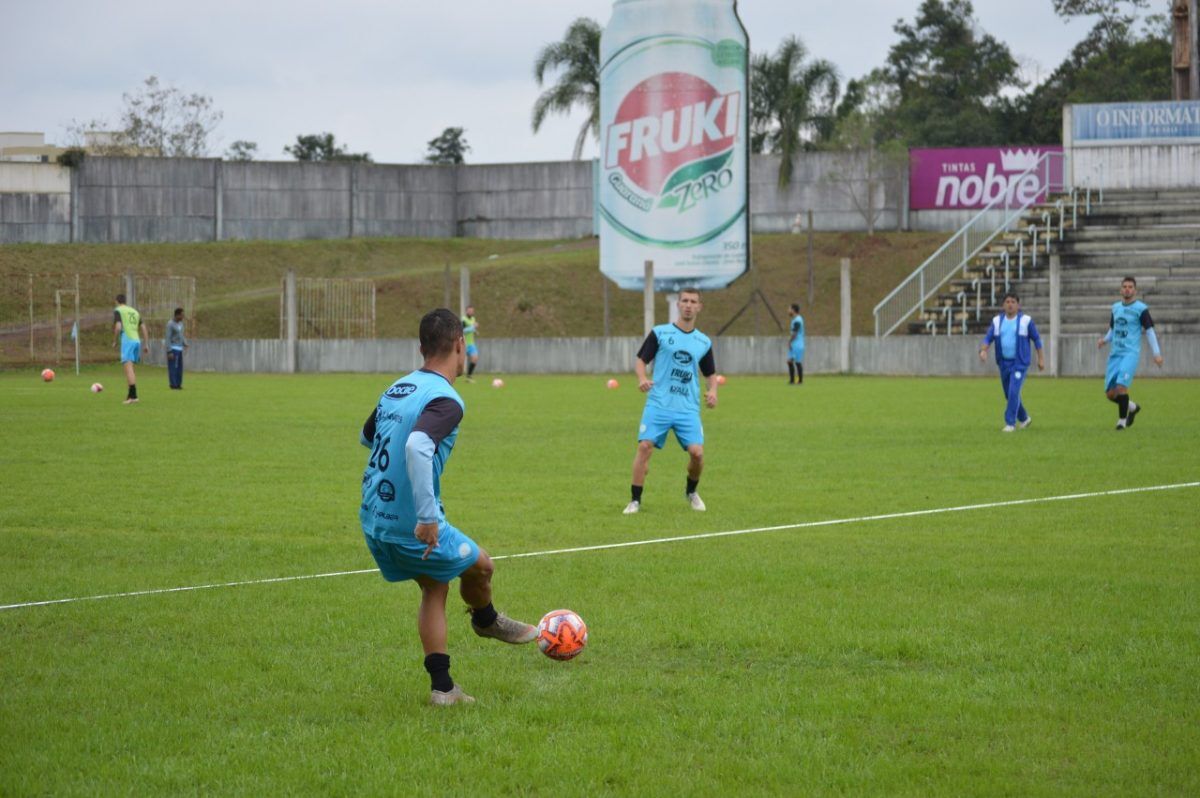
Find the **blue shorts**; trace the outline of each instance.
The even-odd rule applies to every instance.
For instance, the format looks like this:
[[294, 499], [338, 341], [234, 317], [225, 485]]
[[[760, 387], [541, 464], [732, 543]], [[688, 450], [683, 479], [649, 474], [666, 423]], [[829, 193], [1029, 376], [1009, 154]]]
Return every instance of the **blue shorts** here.
[[795, 362], [802, 362], [804, 355], [804, 346], [797, 347], [792, 345], [789, 350], [789, 358]]
[[703, 429], [699, 412], [674, 412], [647, 406], [641, 419], [638, 435], [638, 441], [648, 440], [653, 442], [654, 446], [659, 449], [663, 448], [669, 431], [674, 430], [677, 441], [684, 450], [693, 445], [704, 445]]
[[477, 345], [473, 344], [468, 344], [466, 347], [466, 353], [468, 357], [477, 356], [479, 351]]
[[367, 546], [374, 558], [384, 579], [390, 582], [396, 582], [412, 579], [418, 576], [427, 576], [439, 582], [448, 583], [472, 566], [479, 558], [479, 546], [463, 533], [443, 520], [439, 525], [438, 545], [429, 555], [428, 559], [422, 559], [426, 546], [413, 536], [401, 542], [380, 540], [364, 533]]
[[122, 336], [121, 343], [121, 362], [139, 363], [141, 358], [142, 346], [141, 342], [127, 339]]
[[1118, 384], [1127, 388], [1131, 385], [1140, 357], [1140, 353], [1120, 353], [1114, 352], [1108, 357], [1105, 379], [1105, 391], [1113, 390]]

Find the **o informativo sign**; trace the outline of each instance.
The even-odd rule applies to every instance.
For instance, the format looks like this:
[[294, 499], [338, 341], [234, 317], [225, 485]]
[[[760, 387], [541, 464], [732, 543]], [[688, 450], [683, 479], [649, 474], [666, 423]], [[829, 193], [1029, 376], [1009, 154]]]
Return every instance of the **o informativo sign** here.
[[642, 289], [645, 260], [653, 261], [657, 289], [673, 291], [688, 284], [703, 289], [722, 288], [743, 274], [749, 267], [748, 41], [732, 0], [701, 0], [685, 4], [663, 0], [618, 0], [601, 44], [600, 160], [597, 192], [602, 272], [624, 289]]

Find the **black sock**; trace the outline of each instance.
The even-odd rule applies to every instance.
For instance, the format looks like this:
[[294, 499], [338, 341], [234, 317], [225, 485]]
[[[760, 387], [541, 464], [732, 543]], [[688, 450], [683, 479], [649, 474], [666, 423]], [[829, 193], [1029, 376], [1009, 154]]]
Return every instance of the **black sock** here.
[[644, 486], [636, 485], [631, 485], [631, 493], [632, 501], [636, 501], [640, 503]]
[[443, 653], [433, 653], [426, 656], [424, 660], [424, 666], [431, 678], [431, 689], [447, 693], [453, 689], [454, 683], [449, 673], [450, 663], [450, 655]]
[[792, 361], [788, 361], [789, 380], [789, 384], [793, 383], [795, 379], [795, 365]]
[[485, 628], [491, 626], [496, 620], [498, 614], [494, 608], [492, 602], [484, 607], [477, 609], [472, 609], [472, 623], [479, 628]]
[[1117, 400], [1120, 419], [1125, 419], [1127, 418], [1130, 399], [1129, 394], [1119, 394]]
[[795, 365], [797, 373], [797, 382], [802, 384], [803, 380], [803, 368], [802, 363], [797, 362]]
[[136, 384], [128, 386], [128, 391], [127, 398], [133, 399], [137, 399], [137, 391]]
[[699, 479], [693, 479], [689, 477], [686, 481], [686, 493], [689, 495], [695, 493], [698, 485]]
[[476, 363], [471, 361], [468, 365], [468, 376], [472, 376], [476, 368]]

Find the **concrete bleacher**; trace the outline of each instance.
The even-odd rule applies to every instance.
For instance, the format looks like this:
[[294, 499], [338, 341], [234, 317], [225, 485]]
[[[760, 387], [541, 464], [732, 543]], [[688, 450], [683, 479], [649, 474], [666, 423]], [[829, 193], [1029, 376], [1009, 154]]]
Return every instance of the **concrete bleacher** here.
[[[1200, 190], [1106, 191], [1102, 204], [1094, 201], [1090, 214], [1078, 214], [1074, 225], [1068, 213], [1061, 240], [1054, 236], [1049, 249], [1061, 259], [1061, 334], [1102, 333], [1107, 329], [1111, 304], [1119, 299], [1120, 280], [1127, 274], [1137, 278], [1140, 297], [1149, 305], [1159, 334], [1200, 334]], [[964, 313], [959, 292], [966, 290], [974, 299], [973, 279], [984, 275], [988, 264], [996, 264], [1005, 250], [1014, 264], [1016, 242], [1022, 238], [1026, 256], [1024, 272], [1018, 281], [1012, 268], [1011, 288], [1021, 296], [1023, 308], [1046, 330], [1049, 322], [1049, 258], [1040, 240], [1037, 268], [1030, 266], [1031, 236], [1026, 232], [1031, 225], [1041, 223], [1043, 213], [1054, 207], [1055, 200], [1032, 209], [1015, 233], [1002, 237], [968, 267], [966, 278], [950, 281], [909, 327], [909, 332], [946, 334], [947, 307], [952, 307], [953, 333], [981, 334], [994, 314], [1000, 312], [1000, 296], [992, 304], [987, 289], [978, 313], [972, 300]]]

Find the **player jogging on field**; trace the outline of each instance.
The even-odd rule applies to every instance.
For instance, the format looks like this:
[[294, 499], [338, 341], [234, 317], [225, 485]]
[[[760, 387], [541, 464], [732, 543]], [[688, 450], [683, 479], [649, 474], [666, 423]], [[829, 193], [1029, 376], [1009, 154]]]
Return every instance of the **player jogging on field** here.
[[440, 479], [454, 445], [465, 406], [452, 385], [465, 366], [465, 344], [460, 320], [447, 308], [425, 314], [418, 330], [424, 367], [403, 377], [385, 391], [362, 429], [361, 443], [372, 451], [362, 478], [360, 518], [366, 542], [385, 580], [392, 582], [414, 579], [422, 591], [417, 622], [432, 690], [429, 703], [439, 706], [475, 701], [452, 681], [447, 646], [446, 603], [450, 580], [460, 578], [460, 595], [470, 608], [472, 628], [477, 635], [516, 644], [532, 642], [538, 630], [495, 611], [492, 602], [493, 561], [472, 539], [448, 523], [441, 500]]
[[[685, 497], [693, 510], [703, 511], [707, 508], [696, 491], [703, 467], [703, 429], [700, 417], [700, 397], [697, 370], [706, 377], [707, 389], [704, 398], [709, 409], [717, 406], [717, 385], [711, 339], [695, 328], [696, 318], [702, 308], [699, 290], [688, 288], [680, 292], [677, 304], [679, 316], [678, 322], [655, 326], [643, 343], [635, 360], [635, 370], [641, 391], [648, 394], [638, 433], [638, 443], [632, 470], [631, 500], [624, 510], [625, 515], [639, 512], [648, 463], [654, 448], [663, 448], [669, 431], [674, 430], [677, 441], [689, 456]], [[653, 363], [653, 380], [647, 376], [646, 366]]]
[[1112, 346], [1106, 367], [1105, 388], [1107, 398], [1118, 405], [1118, 421], [1115, 429], [1120, 431], [1132, 426], [1136, 416], [1142, 407], [1130, 399], [1129, 390], [1140, 359], [1142, 334], [1144, 330], [1152, 350], [1155, 364], [1161, 368], [1163, 359], [1148, 307], [1145, 303], [1135, 298], [1137, 290], [1135, 277], [1127, 276], [1122, 281], [1120, 290], [1122, 299], [1112, 305], [1109, 329], [1105, 336], [1099, 340], [1098, 347], [1102, 348], [1111, 340]]
[[466, 347], [466, 355], [468, 359], [467, 381], [473, 382], [473, 375], [479, 361], [479, 351], [476, 342], [476, 335], [478, 331], [478, 325], [475, 315], [475, 308], [469, 304], [465, 310], [465, 314], [461, 319]]
[[127, 305], [125, 294], [118, 294], [115, 298], [117, 305], [114, 311], [113, 347], [117, 348], [119, 343], [120, 358], [127, 381], [128, 388], [127, 397], [122, 404], [130, 405], [139, 402], [134, 365], [140, 361], [143, 354], [149, 352], [149, 336], [145, 325], [136, 309]]

